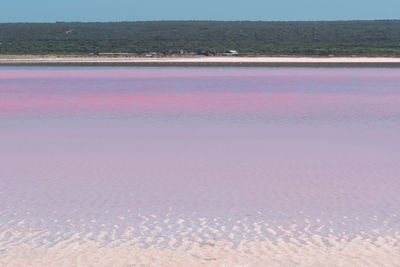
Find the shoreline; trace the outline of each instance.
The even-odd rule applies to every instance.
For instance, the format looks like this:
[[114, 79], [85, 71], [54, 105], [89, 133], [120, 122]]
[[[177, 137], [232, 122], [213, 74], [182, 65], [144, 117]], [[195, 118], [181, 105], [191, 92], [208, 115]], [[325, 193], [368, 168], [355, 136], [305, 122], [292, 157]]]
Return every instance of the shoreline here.
[[257, 57], [238, 57], [234, 56], [214, 57], [128, 57], [95, 57], [73, 56], [61, 56], [53, 55], [45, 56], [23, 55], [0, 55], [0, 66], [245, 66], [249, 66], [294, 67], [400, 67], [400, 57], [287, 57], [267, 57], [263, 56]]

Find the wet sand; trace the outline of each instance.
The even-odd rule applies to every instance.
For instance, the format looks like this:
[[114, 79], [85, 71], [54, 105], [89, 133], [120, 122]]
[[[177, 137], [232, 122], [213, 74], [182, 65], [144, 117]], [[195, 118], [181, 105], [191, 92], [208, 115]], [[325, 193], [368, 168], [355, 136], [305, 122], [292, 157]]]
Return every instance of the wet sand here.
[[[117, 239], [113, 244], [103, 245], [102, 236], [94, 240], [91, 236], [78, 233], [69, 239], [60, 241], [57, 245], [48, 247], [44, 246], [37, 247], [33, 241], [15, 246], [8, 245], [7, 250], [2, 252], [0, 259], [1, 266], [19, 267], [28, 266], [36, 267], [47, 266], [87, 266], [106, 267], [113, 266], [120, 267], [143, 266], [268, 266], [357, 266], [400, 266], [400, 259], [399, 255], [400, 247], [398, 243], [400, 235], [392, 236], [382, 236], [373, 241], [367, 236], [358, 236], [352, 240], [329, 237], [325, 238], [315, 234], [311, 238], [305, 237], [298, 239], [287, 237], [291, 241], [280, 240], [276, 242], [266, 241], [249, 241], [243, 240], [237, 247], [229, 240], [214, 241], [210, 240], [207, 245], [202, 245], [187, 238], [183, 237], [180, 244], [176, 246], [177, 239], [169, 241], [170, 246], [166, 248], [160, 248], [155, 245], [144, 247], [136, 243], [138, 239], [133, 238], [128, 242], [122, 243]], [[22, 233], [15, 232], [13, 238], [31, 239], [42, 233]], [[163, 242], [162, 237], [155, 241]]]

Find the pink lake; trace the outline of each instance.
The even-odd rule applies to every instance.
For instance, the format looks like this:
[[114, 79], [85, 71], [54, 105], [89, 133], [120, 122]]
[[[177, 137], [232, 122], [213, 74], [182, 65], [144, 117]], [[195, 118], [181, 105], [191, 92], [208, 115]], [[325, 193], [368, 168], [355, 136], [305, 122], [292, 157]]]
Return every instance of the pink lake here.
[[395, 266], [400, 263], [400, 122], [400, 68], [341, 68], [135, 67], [28, 67], [0, 67], [0, 266], [11, 266], [117, 266], [205, 265], [210, 266], [258, 266], [268, 264], [272, 266], [314, 266], [320, 264], [327, 266]]

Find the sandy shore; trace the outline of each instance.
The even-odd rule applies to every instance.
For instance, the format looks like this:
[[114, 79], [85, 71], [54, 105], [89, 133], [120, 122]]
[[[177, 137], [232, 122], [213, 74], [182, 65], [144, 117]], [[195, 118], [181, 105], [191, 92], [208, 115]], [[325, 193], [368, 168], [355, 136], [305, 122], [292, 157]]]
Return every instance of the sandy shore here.
[[357, 67], [362, 66], [367, 66], [400, 67], [400, 58], [390, 57], [167, 57], [161, 58], [151, 57], [147, 58], [143, 57], [98, 57], [46, 56], [8, 56], [4, 55], [0, 57], [0, 65], [106, 65], [104, 66], [113, 65], [150, 66], [184, 66], [188, 65], [199, 66], [353, 66]]
[[[204, 246], [183, 238], [180, 246], [174, 246], [176, 241], [170, 241], [168, 247], [160, 248], [154, 245], [143, 246], [137, 243], [136, 239], [126, 242], [116, 240], [107, 245], [103, 245], [102, 237], [94, 238], [89, 234], [84, 236], [83, 240], [77, 241], [76, 238], [84, 234], [78, 233], [68, 239], [62, 240], [54, 246], [47, 241], [44, 246], [37, 246], [35, 238], [46, 234], [42, 232], [27, 233], [15, 232], [11, 233], [11, 242], [0, 242], [0, 245], [8, 245], [0, 253], [0, 266], [30, 266], [34, 267], [47, 266], [105, 266], [125, 267], [142, 266], [256, 266], [374, 266], [400, 266], [398, 236], [389, 236], [379, 237], [374, 241], [366, 240], [359, 236], [351, 240], [343, 239], [339, 240], [334, 237], [323, 238], [317, 234], [310, 238], [303, 237], [299, 239], [288, 236], [289, 242], [282, 239], [276, 242], [266, 241], [243, 241], [235, 247], [232, 243], [226, 240], [210, 243]], [[18, 238], [32, 240], [24, 244], [13, 241]]]

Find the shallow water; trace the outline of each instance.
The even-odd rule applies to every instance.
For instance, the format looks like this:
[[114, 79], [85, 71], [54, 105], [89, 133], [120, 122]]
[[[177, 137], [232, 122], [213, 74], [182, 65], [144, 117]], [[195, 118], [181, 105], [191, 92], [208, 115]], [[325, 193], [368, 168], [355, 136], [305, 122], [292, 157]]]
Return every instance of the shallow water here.
[[0, 69], [0, 157], [0, 263], [7, 266], [32, 265], [101, 266], [109, 260], [118, 266], [151, 265], [209, 264], [220, 265], [250, 264], [293, 265], [380, 265], [397, 266], [400, 258], [400, 206], [400, 70], [379, 68], [194, 68], [107, 68], [65, 67], [5, 68]]

